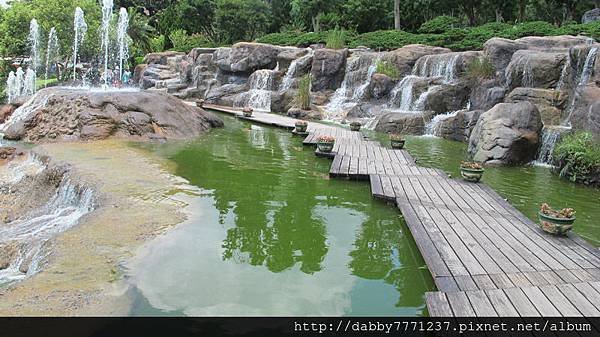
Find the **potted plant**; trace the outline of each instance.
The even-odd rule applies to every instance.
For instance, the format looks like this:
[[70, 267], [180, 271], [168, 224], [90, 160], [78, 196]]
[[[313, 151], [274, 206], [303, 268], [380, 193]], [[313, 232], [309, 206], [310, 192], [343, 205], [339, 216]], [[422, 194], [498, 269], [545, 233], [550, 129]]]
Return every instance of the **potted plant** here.
[[200, 108], [203, 108], [205, 102], [204, 99], [200, 99], [196, 102], [196, 106]]
[[354, 121], [350, 123], [350, 130], [353, 131], [360, 131], [361, 125], [361, 123], [357, 121]]
[[302, 133], [306, 132], [308, 124], [307, 122], [302, 120], [299, 120], [295, 122], [295, 126], [296, 132]]
[[331, 152], [334, 146], [335, 140], [335, 138], [330, 136], [320, 136], [318, 139], [317, 143], [317, 147], [320, 152], [329, 153]]
[[479, 182], [484, 172], [484, 170], [481, 164], [476, 162], [461, 162], [460, 171], [462, 176], [464, 180], [471, 182]]
[[403, 136], [400, 134], [390, 134], [390, 143], [392, 148], [395, 149], [401, 149], [403, 148], [405, 144], [405, 140]]
[[251, 107], [247, 106], [243, 108], [242, 111], [244, 117], [252, 117], [253, 111], [253, 109]]
[[564, 208], [559, 211], [552, 209], [547, 203], [543, 203], [540, 208], [540, 211], [538, 212], [538, 216], [540, 223], [540, 227], [546, 232], [559, 235], [564, 235], [572, 229], [575, 218], [575, 211], [571, 208]]

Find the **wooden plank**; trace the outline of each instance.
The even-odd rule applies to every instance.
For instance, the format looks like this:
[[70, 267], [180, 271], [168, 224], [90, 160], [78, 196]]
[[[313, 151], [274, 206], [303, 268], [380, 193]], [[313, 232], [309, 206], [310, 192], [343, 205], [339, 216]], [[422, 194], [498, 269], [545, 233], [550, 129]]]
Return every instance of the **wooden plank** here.
[[541, 286], [540, 289], [548, 299], [556, 308], [560, 313], [561, 316], [568, 317], [574, 317], [581, 316], [581, 314], [561, 292], [553, 285]]
[[538, 287], [525, 287], [521, 288], [525, 294], [532, 303], [540, 313], [543, 317], [547, 317], [560, 316], [560, 312], [555, 308]]
[[380, 176], [381, 181], [383, 189], [384, 195], [389, 199], [395, 200], [396, 198], [391, 182], [389, 176]]
[[472, 278], [476, 285], [477, 285], [478, 289], [487, 290], [492, 289], [496, 289], [497, 287], [489, 276], [490, 275], [473, 275]]
[[549, 283], [547, 279], [542, 275], [541, 276], [541, 272], [527, 272], [522, 274], [528, 279], [531, 284], [535, 286], [539, 286], [548, 285]]
[[426, 295], [426, 302], [430, 318], [431, 317], [449, 317], [453, 316], [453, 313], [448, 302], [446, 295], [442, 292], [428, 292], [424, 295]]
[[596, 309], [600, 310], [600, 292], [598, 291], [588, 283], [583, 282], [581, 283], [574, 283], [573, 286], [596, 307]]
[[500, 289], [493, 289], [491, 290], [487, 290], [486, 293], [491, 304], [494, 308], [497, 313], [499, 317], [512, 317], [519, 316], [518, 312], [513, 305], [504, 292]]
[[469, 300], [464, 292], [451, 292], [446, 294], [447, 298], [455, 317], [475, 317], [476, 315], [473, 309]]
[[455, 276], [454, 278], [458, 286], [461, 291], [478, 290], [478, 288], [476, 284], [472, 278], [468, 275], [458, 275], [460, 276]]
[[343, 176], [347, 176], [349, 171], [350, 161], [351, 157], [347, 156], [343, 156], [342, 159], [340, 166], [339, 173], [339, 175]]
[[497, 287], [498, 289], [509, 288], [514, 287], [514, 285], [510, 279], [506, 274], [491, 274], [493, 275], [489, 275], [489, 276]]
[[334, 176], [339, 174], [339, 172], [342, 156], [338, 155], [337, 154], [334, 158], [332, 163], [330, 167], [330, 175], [334, 175]]
[[437, 287], [440, 291], [447, 292], [453, 292], [460, 291], [460, 290], [457, 283], [454, 278], [455, 277], [447, 276], [439, 276], [441, 277], [436, 277], [434, 281]]
[[373, 174], [369, 176], [371, 189], [371, 192], [374, 197], [379, 198], [383, 197], [383, 188], [381, 184], [380, 176]]
[[600, 316], [600, 311], [592, 303], [571, 284], [560, 284], [556, 286], [561, 292], [584, 316]]
[[578, 278], [569, 270], [555, 270], [555, 273], [566, 283], [573, 283], [580, 282], [579, 278]]
[[477, 317], [497, 317], [498, 315], [494, 309], [491, 303], [485, 293], [481, 290], [474, 290], [476, 291], [471, 291], [465, 292], [468, 298]]
[[521, 317], [539, 317], [540, 314], [535, 307], [529, 300], [520, 288], [508, 288], [503, 290]]
[[358, 173], [358, 164], [359, 166], [358, 159], [360, 158], [356, 157], [351, 157], [350, 161], [349, 170], [348, 172], [349, 176], [356, 176]]
[[512, 274], [507, 274], [507, 275], [512, 282], [516, 287], [528, 287], [532, 286], [532, 284], [526, 276], [522, 273], [510, 273]]

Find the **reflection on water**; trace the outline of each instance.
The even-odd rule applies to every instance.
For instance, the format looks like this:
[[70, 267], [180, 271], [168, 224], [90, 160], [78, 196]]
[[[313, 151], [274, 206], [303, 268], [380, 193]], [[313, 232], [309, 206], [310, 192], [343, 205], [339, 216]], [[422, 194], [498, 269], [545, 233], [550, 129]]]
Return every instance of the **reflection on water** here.
[[226, 117], [227, 126], [185, 146], [157, 145], [150, 149], [170, 158], [177, 164], [176, 174], [187, 179], [197, 193], [178, 195], [187, 203], [188, 221], [147, 245], [128, 267], [129, 280], [136, 288], [132, 315], [161, 314], [212, 315], [421, 315], [424, 309], [424, 292], [433, 289], [431, 277], [399, 213], [395, 208], [371, 199], [369, 184], [327, 179], [330, 160], [315, 158], [311, 149], [302, 147], [301, 140], [284, 131], [245, 124]]

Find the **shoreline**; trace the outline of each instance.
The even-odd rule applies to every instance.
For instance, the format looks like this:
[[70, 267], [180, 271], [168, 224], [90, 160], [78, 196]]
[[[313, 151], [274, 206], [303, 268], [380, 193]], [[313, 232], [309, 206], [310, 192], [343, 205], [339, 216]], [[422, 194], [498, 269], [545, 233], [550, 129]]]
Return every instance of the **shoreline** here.
[[173, 196], [182, 190], [183, 180], [170, 173], [172, 163], [130, 145], [125, 140], [108, 140], [85, 143], [81, 142], [54, 143], [36, 146], [32, 151], [49, 157], [51, 162], [70, 165], [69, 174], [82, 184], [94, 189], [97, 208], [82, 218], [78, 224], [50, 240], [48, 249], [50, 253], [47, 262], [40, 272], [0, 290], [0, 316], [29, 316], [126, 315], [131, 304], [127, 295], [128, 285], [124, 281], [122, 271], [126, 261], [135, 255], [136, 251], [147, 242], [186, 220], [187, 216], [182, 208], [186, 204]]

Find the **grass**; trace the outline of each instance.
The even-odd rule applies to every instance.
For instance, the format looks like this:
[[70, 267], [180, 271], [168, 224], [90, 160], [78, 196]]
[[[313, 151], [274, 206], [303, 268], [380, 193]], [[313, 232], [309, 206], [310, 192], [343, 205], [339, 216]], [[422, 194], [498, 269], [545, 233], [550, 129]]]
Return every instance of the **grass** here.
[[600, 143], [596, 140], [590, 132], [580, 131], [566, 136], [556, 146], [552, 155], [560, 169], [560, 176], [568, 179], [573, 182], [578, 182], [586, 184], [593, 183], [594, 176], [600, 177]]
[[325, 38], [326, 48], [333, 49], [343, 49], [345, 46], [345, 34], [343, 30], [333, 30], [328, 33], [326, 39]]
[[376, 66], [376, 73], [378, 73], [386, 75], [391, 78], [395, 80], [399, 79], [400, 75], [400, 74], [396, 66], [386, 61], [377, 61]]
[[312, 77], [310, 73], [303, 76], [300, 80], [298, 86], [298, 90], [295, 97], [295, 103], [298, 108], [305, 110], [309, 110], [311, 103], [311, 98], [310, 94], [311, 90], [311, 85]]
[[480, 57], [472, 60], [467, 66], [466, 73], [466, 77], [471, 81], [476, 82], [480, 82], [481, 80], [490, 79], [495, 76], [495, 70], [493, 65], [488, 57]]
[[50, 78], [46, 80], [42, 79], [36, 79], [36, 90], [38, 90], [48, 86], [52, 86], [58, 83], [58, 79], [54, 78]]

